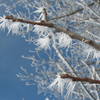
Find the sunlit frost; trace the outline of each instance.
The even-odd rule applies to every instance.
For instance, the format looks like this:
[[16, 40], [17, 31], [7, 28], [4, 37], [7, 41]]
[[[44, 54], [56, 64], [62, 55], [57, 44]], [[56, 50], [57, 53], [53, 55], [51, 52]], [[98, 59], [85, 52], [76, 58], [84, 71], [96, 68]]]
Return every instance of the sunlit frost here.
[[34, 26], [34, 30], [32, 31], [38, 33], [38, 35], [42, 36], [46, 34], [47, 34], [48, 30], [48, 28], [43, 26], [35, 25]]
[[43, 9], [45, 8], [41, 7], [37, 7], [35, 11], [33, 12], [36, 13], [43, 13]]
[[43, 37], [45, 38], [40, 38], [36, 41], [36, 45], [39, 46], [40, 49], [48, 49], [49, 48], [50, 40], [48, 37]]
[[5, 15], [4, 17], [0, 17], [0, 28], [3, 29], [8, 28], [11, 23], [12, 22], [6, 19], [5, 20]]
[[58, 46], [62, 48], [63, 47], [67, 47], [71, 44], [72, 40], [67, 34], [60, 32], [62, 33], [57, 33], [57, 36], [56, 37], [58, 41], [57, 42]]

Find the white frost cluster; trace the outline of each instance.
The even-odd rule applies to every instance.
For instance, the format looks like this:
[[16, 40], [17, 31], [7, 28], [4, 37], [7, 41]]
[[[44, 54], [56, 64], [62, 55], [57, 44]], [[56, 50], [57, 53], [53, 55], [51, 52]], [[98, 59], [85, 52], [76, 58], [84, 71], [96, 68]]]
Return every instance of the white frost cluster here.
[[11, 23], [12, 22], [6, 19], [5, 20], [5, 15], [4, 17], [0, 17], [0, 27], [1, 29], [5, 29], [5, 28], [9, 27], [9, 26]]
[[50, 41], [49, 37], [45, 36], [45, 37], [37, 39], [36, 41], [36, 45], [41, 49], [43, 49], [47, 50], [49, 47]]
[[62, 95], [64, 88], [64, 86], [66, 82], [65, 79], [61, 79], [60, 75], [57, 75], [57, 77], [49, 86], [50, 89], [52, 89], [56, 87], [57, 91], [61, 93]]
[[86, 55], [87, 53], [87, 57], [88, 59], [91, 54], [93, 57], [94, 58], [96, 58], [98, 63], [99, 62], [100, 62], [99, 58], [100, 60], [100, 51], [95, 50], [97, 49], [91, 48], [86, 48], [85, 51]]
[[43, 36], [47, 34], [48, 34], [48, 30], [50, 30], [46, 27], [37, 25], [34, 25], [34, 29], [33, 32], [38, 33], [39, 36]]
[[6, 29], [7, 28], [8, 29], [8, 33], [12, 32], [12, 34], [20, 35], [24, 35], [26, 33], [25, 30], [28, 32], [29, 30], [28, 31], [29, 27], [29, 24], [26, 24], [18, 22], [12, 22], [11, 20], [5, 19], [5, 15], [4, 17], [0, 17], [0, 28], [2, 29]]
[[58, 33], [55, 33], [58, 35], [56, 37], [57, 41], [57, 45], [61, 48], [70, 46], [71, 42], [72, 44], [72, 39], [70, 38], [71, 37], [66, 34], [62, 32]]
[[38, 7], [35, 9], [38, 9], [33, 12], [37, 13], [43, 13], [43, 9], [45, 8], [42, 7]]
[[98, 51], [92, 48], [89, 48], [84, 51], [88, 53], [88, 57], [90, 54], [93, 54], [93, 58], [100, 58], [100, 51]]
[[18, 35], [19, 34], [20, 36], [20, 31], [19, 31], [21, 27], [21, 24], [19, 22], [16, 22], [12, 23], [9, 27], [9, 32], [7, 33], [12, 32], [14, 34]]
[[35, 44], [37, 45], [39, 49], [43, 49], [46, 50], [51, 47], [50, 46], [51, 41], [50, 43], [51, 39], [49, 37], [50, 35], [51, 37], [53, 33], [52, 30], [47, 27], [36, 25], [34, 25], [33, 33], [34, 31], [38, 36], [39, 38], [35, 40]]
[[63, 79], [59, 76], [61, 75], [57, 75], [57, 78], [49, 85], [49, 89], [52, 89], [50, 90], [54, 89], [55, 90], [56, 88], [57, 92], [61, 93], [62, 96], [64, 92], [64, 90], [66, 90], [66, 94], [68, 98], [69, 96], [73, 91], [75, 86], [75, 82], [71, 81], [73, 80], [67, 79]]
[[44, 9], [43, 11], [44, 7], [37, 7], [35, 11], [33, 12], [39, 14], [40, 14], [38, 19], [41, 20], [45, 20]]

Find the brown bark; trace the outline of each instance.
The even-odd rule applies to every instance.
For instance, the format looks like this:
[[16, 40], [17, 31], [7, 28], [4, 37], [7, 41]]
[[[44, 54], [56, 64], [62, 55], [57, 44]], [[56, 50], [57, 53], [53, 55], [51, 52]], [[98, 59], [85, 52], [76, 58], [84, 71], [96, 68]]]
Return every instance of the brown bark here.
[[89, 78], [87, 78], [75, 77], [71, 75], [67, 74], [62, 74], [60, 75], [62, 79], [63, 79], [67, 78], [72, 80], [73, 81], [79, 82], [77, 81], [83, 82], [87, 82], [93, 84], [100, 84], [100, 80], [96, 80]]
[[34, 25], [46, 26], [47, 27], [54, 28], [55, 30], [63, 32], [70, 36], [72, 39], [76, 39], [85, 43], [100, 51], [100, 44], [99, 44], [92, 40], [90, 40], [82, 36], [68, 30], [68, 29], [58, 26], [57, 25], [50, 22], [44, 21], [37, 22], [29, 20], [24, 19], [16, 18], [12, 16], [6, 16], [5, 18], [9, 20], [12, 20], [14, 22], [20, 22]]

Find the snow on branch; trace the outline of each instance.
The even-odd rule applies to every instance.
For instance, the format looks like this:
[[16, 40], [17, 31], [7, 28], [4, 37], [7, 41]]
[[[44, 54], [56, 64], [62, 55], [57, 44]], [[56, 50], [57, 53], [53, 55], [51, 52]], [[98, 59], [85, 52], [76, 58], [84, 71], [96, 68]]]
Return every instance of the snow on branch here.
[[11, 20], [6, 19], [5, 15], [4, 17], [0, 17], [0, 28], [2, 29], [6, 29], [7, 28], [8, 29], [8, 33], [12, 32], [12, 34], [20, 35], [24, 35], [25, 33], [25, 29], [27, 33], [29, 30], [29, 24], [24, 23], [26, 24], [18, 22], [16, 22], [18, 21], [14, 22]]
[[38, 25], [42, 26], [53, 27], [55, 25], [52, 23], [43, 21], [37, 22], [29, 20], [22, 19], [13, 17], [14, 16], [6, 16], [5, 19], [12, 20], [14, 22], [20, 22], [34, 25]]
[[63, 32], [69, 35], [72, 39], [76, 39], [85, 43], [100, 51], [100, 44], [99, 44], [92, 40], [88, 39], [87, 38], [73, 32], [72, 32], [67, 29], [60, 26], [58, 26], [53, 23], [45, 21], [42, 21], [38, 22], [24, 19], [16, 18], [12, 16], [6, 16], [5, 19], [12, 20], [14, 22], [20, 22], [34, 25], [47, 26], [45, 27], [53, 28], [58, 31]]

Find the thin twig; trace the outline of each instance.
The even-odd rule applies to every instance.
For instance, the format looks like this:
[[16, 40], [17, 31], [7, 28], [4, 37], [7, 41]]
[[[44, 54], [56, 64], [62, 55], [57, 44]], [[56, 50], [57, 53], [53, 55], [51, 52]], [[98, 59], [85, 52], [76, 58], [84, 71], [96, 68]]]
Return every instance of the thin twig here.
[[[83, 8], [81, 8], [79, 9], [68, 14], [67, 14], [60, 16], [49, 19], [48, 21], [55, 20], [63, 18], [67, 16], [70, 16], [79, 12], [85, 9]], [[93, 6], [95, 4], [93, 3], [92, 3], [87, 6]]]
[[100, 80], [96, 80], [89, 78], [87, 78], [75, 77], [71, 75], [67, 74], [61, 74], [61, 76], [60, 74], [61, 78], [66, 79], [64, 78], [68, 78], [72, 80], [73, 81], [74, 81], [87, 82], [93, 84], [100, 84]]

